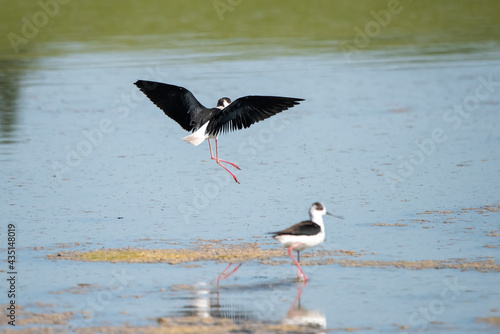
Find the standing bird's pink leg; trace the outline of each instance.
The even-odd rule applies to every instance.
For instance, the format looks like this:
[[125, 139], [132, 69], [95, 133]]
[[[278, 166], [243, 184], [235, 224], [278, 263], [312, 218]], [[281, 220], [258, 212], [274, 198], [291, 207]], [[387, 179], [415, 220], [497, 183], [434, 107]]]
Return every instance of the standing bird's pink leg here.
[[226, 274], [226, 272], [232, 265], [232, 263], [229, 263], [228, 267], [220, 274], [217, 280], [217, 284], [218, 286], [221, 279], [226, 279], [234, 273], [241, 267], [243, 263], [241, 263], [231, 272]]
[[299, 246], [302, 243], [298, 243], [288, 248], [288, 252], [291, 257], [295, 263], [299, 271], [298, 275], [299, 280], [301, 279], [300, 274], [302, 274], [302, 277], [304, 281], [308, 281], [308, 279], [301, 267], [298, 261], [294, 257], [292, 252], [294, 248]]
[[[297, 262], [300, 263], [300, 252], [301, 251], [297, 250]], [[299, 280], [303, 279], [302, 278], [301, 272], [302, 271], [298, 270], [297, 275]]]

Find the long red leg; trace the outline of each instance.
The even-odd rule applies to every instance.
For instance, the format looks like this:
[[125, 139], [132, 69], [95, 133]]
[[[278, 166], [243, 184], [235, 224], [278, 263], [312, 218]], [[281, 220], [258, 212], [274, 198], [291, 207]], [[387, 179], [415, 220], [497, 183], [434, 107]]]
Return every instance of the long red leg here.
[[237, 169], [240, 170], [242, 169], [237, 165], [236, 164], [225, 160], [219, 159], [220, 162], [226, 163], [231, 165]]
[[[295, 263], [298, 269], [302, 275], [303, 279], [306, 281], [308, 281], [308, 279], [301, 267], [299, 263], [295, 258], [292, 253], [293, 249], [301, 244], [302, 243], [298, 243], [288, 248], [288, 252], [291, 257]], [[300, 276], [299, 274], [299, 278], [300, 280]]]
[[230, 263], [226, 268], [219, 276], [217, 282], [217, 284], [218, 286], [221, 279], [226, 279], [232, 275], [234, 273], [241, 267], [243, 263], [241, 263], [231, 272], [226, 274], [226, 272], [232, 265], [232, 263]]
[[210, 139], [208, 139], [209, 149], [210, 149], [211, 159], [213, 160], [217, 159], [213, 156], [212, 149]]
[[[213, 160], [217, 160], [217, 158], [215, 157], [214, 157], [211, 145], [210, 139], [208, 139], [209, 147], [212, 161]], [[218, 161], [230, 164], [234, 166], [236, 168], [240, 170], [241, 170], [241, 168], [235, 164], [231, 162], [225, 160], [219, 159], [218, 159]], [[216, 150], [218, 151], [217, 139], [216, 142]]]
[[[301, 251], [297, 250], [297, 262], [300, 263], [300, 252]], [[298, 270], [297, 276], [298, 274], [298, 279], [300, 280], [302, 276], [301, 275], [300, 271]]]
[[[224, 160], [218, 158], [218, 139], [215, 139], [216, 145], [216, 152], [217, 158], [215, 159], [221, 162], [227, 163], [231, 165], [237, 169], [240, 170], [242, 169], [237, 165], [234, 163]], [[212, 158], [213, 160], [213, 157]]]
[[240, 169], [236, 164], [228, 162], [224, 160], [220, 160], [218, 156], [218, 141], [219, 140], [215, 139], [216, 145], [216, 159], [215, 159], [218, 165], [219, 164], [221, 166], [228, 172], [232, 175], [234, 179], [238, 184], [240, 183], [235, 175], [226, 167], [221, 163], [221, 161], [232, 165], [238, 169]]

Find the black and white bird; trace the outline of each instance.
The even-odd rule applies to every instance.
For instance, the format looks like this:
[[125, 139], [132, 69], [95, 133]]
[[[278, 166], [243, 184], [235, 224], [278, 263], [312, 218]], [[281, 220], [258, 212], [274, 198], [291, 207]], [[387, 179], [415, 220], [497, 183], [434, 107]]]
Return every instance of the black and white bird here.
[[[276, 232], [272, 232], [269, 234], [274, 234], [273, 238], [277, 240], [288, 248], [288, 252], [298, 268], [298, 279], [301, 280], [307, 281], [308, 279], [300, 265], [300, 251], [309, 248], [314, 247], [322, 243], [325, 239], [325, 229], [323, 221], [323, 215], [330, 215], [343, 220], [343, 217], [334, 215], [326, 211], [325, 206], [319, 202], [315, 202], [310, 208], [309, 212], [310, 216], [310, 220], [298, 223], [284, 230]], [[297, 253], [298, 260], [294, 257], [292, 252], [294, 249]]]
[[[219, 158], [218, 147], [218, 134], [249, 127], [255, 123], [261, 121], [296, 105], [305, 99], [271, 96], [247, 96], [239, 98], [233, 102], [227, 97], [219, 99], [216, 108], [206, 108], [198, 101], [190, 91], [183, 87], [157, 82], [140, 80], [134, 83], [148, 98], [168, 116], [175, 121], [184, 129], [193, 133], [181, 139], [197, 146], [207, 139], [209, 144], [211, 159], [215, 161], [233, 176], [234, 180], [239, 183], [236, 177], [223, 163], [231, 165], [237, 169], [242, 169], [234, 163]], [[210, 139], [215, 139], [216, 149], [216, 156], [213, 155]]]

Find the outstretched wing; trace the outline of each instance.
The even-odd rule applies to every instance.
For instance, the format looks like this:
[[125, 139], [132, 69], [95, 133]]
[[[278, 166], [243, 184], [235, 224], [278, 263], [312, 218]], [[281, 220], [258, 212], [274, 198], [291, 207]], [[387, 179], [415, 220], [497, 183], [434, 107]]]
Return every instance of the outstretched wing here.
[[237, 99], [212, 118], [207, 128], [207, 133], [211, 135], [216, 135], [222, 133], [239, 129], [246, 128], [255, 123], [268, 118], [276, 114], [293, 107], [305, 99], [285, 97], [265, 96], [248, 96]]
[[285, 235], [315, 235], [321, 232], [321, 227], [317, 224], [311, 221], [303, 221], [288, 228], [284, 230], [270, 233], [270, 234], [274, 234], [274, 236]]
[[138, 80], [135, 84], [148, 98], [168, 116], [179, 124], [185, 130], [190, 131], [198, 125], [193, 121], [199, 113], [207, 109], [194, 97], [194, 96], [190, 91], [182, 87], [173, 85], [150, 81]]

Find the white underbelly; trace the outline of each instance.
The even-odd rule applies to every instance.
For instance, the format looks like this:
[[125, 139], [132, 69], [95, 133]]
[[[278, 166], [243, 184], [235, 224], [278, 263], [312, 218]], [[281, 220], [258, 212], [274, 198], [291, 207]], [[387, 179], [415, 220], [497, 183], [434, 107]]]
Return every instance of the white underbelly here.
[[187, 141], [196, 146], [200, 145], [204, 140], [208, 139], [217, 138], [217, 136], [209, 135], [206, 132], [207, 127], [209, 123], [209, 121], [204, 124], [197, 130], [193, 133], [181, 139]]
[[301, 244], [293, 249], [296, 250], [302, 250], [316, 246], [320, 244], [324, 241], [325, 237], [324, 231], [316, 235], [303, 235], [299, 236], [293, 235], [280, 235], [275, 237], [275, 239], [282, 243], [287, 248], [297, 244]]

